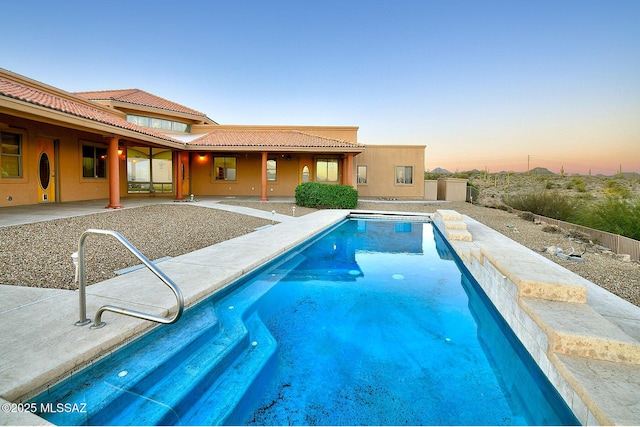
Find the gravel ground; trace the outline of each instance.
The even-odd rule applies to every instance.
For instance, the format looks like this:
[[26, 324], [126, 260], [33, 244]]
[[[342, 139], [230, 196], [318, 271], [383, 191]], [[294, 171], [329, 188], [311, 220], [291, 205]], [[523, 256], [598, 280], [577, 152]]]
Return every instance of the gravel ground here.
[[[24, 225], [0, 228], [0, 284], [65, 289], [75, 289], [74, 276], [75, 270], [70, 255], [77, 250], [78, 240], [82, 232], [89, 228], [111, 229], [119, 232], [151, 260], [167, 256], [173, 257], [251, 232], [272, 221], [191, 205], [177, 205], [165, 204], [109, 212]], [[511, 213], [462, 203], [434, 203], [360, 202], [358, 208], [390, 211], [433, 212], [438, 208], [453, 209], [467, 215], [573, 271], [583, 277], [640, 307], [640, 264], [636, 262], [624, 262], [602, 253], [589, 244], [568, 240], [566, 233], [551, 233], [542, 231], [542, 226], [524, 220]], [[91, 284], [114, 276], [114, 271], [141, 263], [111, 236], [89, 236], [86, 241], [87, 284]], [[293, 203], [224, 202], [291, 215]], [[554, 255], [541, 252], [545, 247], [557, 246], [568, 252], [572, 246], [580, 253], [586, 250], [583, 263], [561, 259]], [[296, 206], [296, 217], [315, 210]]]
[[[253, 231], [258, 227], [272, 223], [271, 221], [189, 204], [165, 204], [148, 206], [8, 227], [0, 228], [0, 283], [4, 284], [45, 288], [76, 289], [78, 284], [74, 283], [75, 268], [70, 255], [78, 250], [78, 241], [82, 233], [89, 228], [116, 230], [141, 251], [148, 259], [153, 260], [168, 256], [173, 257], [221, 242]], [[89, 235], [85, 241], [87, 285], [113, 277], [115, 271], [141, 263], [112, 236]]]

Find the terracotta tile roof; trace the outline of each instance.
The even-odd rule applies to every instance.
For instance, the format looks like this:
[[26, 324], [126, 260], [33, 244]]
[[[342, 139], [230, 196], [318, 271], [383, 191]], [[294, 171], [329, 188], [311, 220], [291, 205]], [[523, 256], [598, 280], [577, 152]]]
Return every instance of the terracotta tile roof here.
[[[213, 129], [206, 134], [193, 140], [180, 140], [148, 128], [128, 122], [122, 117], [97, 104], [93, 108], [91, 98], [97, 99], [94, 94], [109, 94], [131, 100], [134, 94], [130, 91], [83, 92], [84, 96], [75, 95], [55, 88], [48, 88], [35, 82], [33, 88], [29, 83], [0, 77], [0, 97], [5, 97], [73, 116], [131, 131], [148, 136], [183, 146], [208, 147], [226, 147], [240, 149], [262, 148], [321, 149], [347, 151], [363, 151], [365, 147], [361, 144], [316, 135], [292, 129], [287, 130]], [[133, 90], [143, 98], [147, 98], [146, 92]]]
[[138, 89], [125, 89], [123, 90], [113, 90], [82, 92], [76, 92], [75, 94], [84, 98], [95, 101], [106, 100], [111, 100], [138, 105], [143, 106], [157, 108], [169, 111], [183, 113], [206, 118], [206, 114], [165, 99]]
[[73, 100], [51, 94], [37, 89], [31, 88], [15, 82], [0, 78], [0, 95], [68, 114], [140, 133], [176, 143], [184, 144], [182, 142], [147, 128], [142, 127], [129, 122], [122, 118], [105, 111], [85, 105], [80, 102], [74, 102]]
[[219, 130], [214, 130], [203, 136], [190, 142], [188, 146], [244, 147], [242, 148], [255, 147], [296, 148], [325, 148], [352, 149], [357, 151], [361, 151], [365, 148], [362, 144], [324, 137], [295, 130], [230, 130], [223, 129]]

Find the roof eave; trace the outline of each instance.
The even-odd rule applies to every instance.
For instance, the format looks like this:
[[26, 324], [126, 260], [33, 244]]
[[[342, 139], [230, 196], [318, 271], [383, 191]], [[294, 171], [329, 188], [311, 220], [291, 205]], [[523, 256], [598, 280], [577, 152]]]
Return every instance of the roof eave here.
[[0, 68], [0, 77], [28, 88], [32, 89], [82, 105], [113, 114], [120, 115], [124, 113], [115, 111], [107, 106], [92, 101], [77, 95], [24, 76], [2, 68]]
[[71, 114], [8, 97], [0, 96], [0, 108], [9, 110], [10, 114], [20, 117], [32, 120], [37, 120], [60, 126], [93, 133], [97, 133], [105, 137], [110, 136], [118, 136], [126, 139], [142, 141], [155, 144], [178, 149], [184, 149], [185, 144], [181, 142], [175, 142], [145, 134]]
[[339, 154], [356, 153], [360, 153], [365, 150], [365, 146], [357, 147], [297, 147], [293, 146], [289, 147], [257, 146], [230, 146], [200, 145], [188, 144], [183, 148], [188, 151], [226, 152], [230, 152], [234, 151], [241, 152], [267, 152], [296, 153], [334, 153]]

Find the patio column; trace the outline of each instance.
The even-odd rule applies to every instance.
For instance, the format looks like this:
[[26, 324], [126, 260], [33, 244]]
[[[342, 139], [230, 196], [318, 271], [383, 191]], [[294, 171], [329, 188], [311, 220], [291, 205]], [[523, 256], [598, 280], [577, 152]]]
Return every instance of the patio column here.
[[353, 188], [353, 157], [354, 157], [353, 153], [348, 153], [347, 156], [347, 172], [346, 170], [347, 176], [347, 180], [346, 184], [352, 186]]
[[183, 193], [183, 169], [182, 152], [178, 151], [174, 151], [174, 167], [175, 173], [176, 191], [175, 200], [180, 201], [184, 200]]
[[261, 178], [261, 197], [260, 201], [268, 201], [267, 192], [267, 168], [268, 152], [262, 152]]
[[120, 180], [119, 171], [119, 163], [120, 161], [118, 153], [119, 139], [115, 137], [108, 138], [109, 143], [107, 160], [108, 162], [108, 171], [109, 175], [108, 179], [109, 185], [109, 204], [105, 208], [117, 209], [124, 207], [120, 204], [120, 197], [119, 184]]

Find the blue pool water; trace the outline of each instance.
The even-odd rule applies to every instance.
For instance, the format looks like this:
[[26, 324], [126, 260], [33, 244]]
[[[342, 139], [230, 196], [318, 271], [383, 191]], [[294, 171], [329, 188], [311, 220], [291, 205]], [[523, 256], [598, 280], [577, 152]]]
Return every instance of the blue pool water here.
[[39, 404], [72, 403], [85, 404], [86, 413], [47, 412], [39, 414], [55, 424], [136, 425], [212, 425], [216, 424], [253, 425], [557, 425], [578, 424], [576, 419], [463, 267], [457, 263], [443, 238], [430, 224], [350, 219], [312, 242], [187, 311], [178, 324], [162, 326], [32, 400]]

